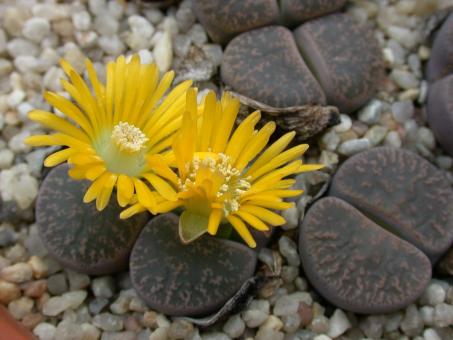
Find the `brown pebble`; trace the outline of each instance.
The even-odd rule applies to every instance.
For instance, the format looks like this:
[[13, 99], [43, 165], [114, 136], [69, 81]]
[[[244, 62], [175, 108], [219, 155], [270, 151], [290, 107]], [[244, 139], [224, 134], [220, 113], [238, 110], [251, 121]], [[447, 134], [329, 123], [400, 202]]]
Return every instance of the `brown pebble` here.
[[33, 274], [32, 271], [31, 267], [26, 263], [18, 263], [13, 265], [3, 268], [1, 272], [1, 278], [7, 281], [14, 283], [20, 283], [31, 280]]
[[142, 322], [143, 324], [143, 326], [150, 328], [154, 328], [156, 327], [156, 323], [157, 313], [153, 311], [148, 311], [144, 313]]
[[124, 324], [126, 330], [129, 331], [139, 331], [141, 328], [141, 326], [138, 321], [134, 316], [130, 316], [126, 318]]
[[37, 280], [26, 284], [25, 291], [25, 295], [29, 297], [38, 298], [40, 297], [46, 292], [47, 288], [47, 280]]
[[40, 323], [44, 321], [44, 317], [42, 314], [38, 313], [32, 313], [34, 314], [29, 314], [25, 316], [24, 317], [21, 321], [21, 322], [25, 327], [29, 329], [33, 329]]
[[20, 297], [21, 295], [19, 286], [13, 283], [8, 282], [1, 280], [0, 281], [0, 303], [5, 304], [5, 305], [14, 300]]
[[354, 121], [352, 124], [352, 130], [360, 137], [364, 136], [365, 134], [368, 130], [368, 126], [365, 124], [359, 121]]
[[352, 130], [349, 130], [338, 134], [339, 136], [341, 141], [343, 142], [355, 139], [359, 138], [358, 137], [357, 133]]
[[48, 271], [48, 267], [47, 265], [40, 257], [36, 256], [32, 256], [28, 262], [28, 263], [32, 269], [33, 273], [33, 275], [36, 279], [40, 279], [46, 277], [47, 277]]
[[43, 306], [50, 298], [50, 296], [46, 291], [41, 297], [37, 299], [36, 304], [37, 308], [41, 311], [43, 307]]
[[301, 319], [301, 326], [305, 327], [309, 325], [311, 322], [313, 318], [313, 312], [312, 307], [303, 302], [299, 304], [298, 312]]

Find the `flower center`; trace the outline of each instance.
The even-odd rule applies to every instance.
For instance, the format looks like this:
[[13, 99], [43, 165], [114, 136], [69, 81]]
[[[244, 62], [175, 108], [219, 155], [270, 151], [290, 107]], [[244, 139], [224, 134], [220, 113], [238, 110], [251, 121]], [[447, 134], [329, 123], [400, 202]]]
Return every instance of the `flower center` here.
[[188, 191], [193, 190], [197, 192], [204, 192], [210, 201], [221, 203], [226, 217], [233, 212], [238, 210], [240, 206], [240, 198], [251, 186], [248, 178], [242, 178], [241, 171], [232, 166], [228, 156], [222, 153], [216, 154], [208, 152], [209, 153], [200, 153], [194, 156], [191, 162], [186, 165], [188, 175], [184, 182], [179, 183], [181, 191]]
[[138, 128], [133, 125], [126, 122], [120, 122], [114, 126], [111, 136], [112, 139], [121, 151], [125, 151], [129, 153], [135, 153], [139, 151], [144, 148], [146, 143], [148, 139], [144, 133]]

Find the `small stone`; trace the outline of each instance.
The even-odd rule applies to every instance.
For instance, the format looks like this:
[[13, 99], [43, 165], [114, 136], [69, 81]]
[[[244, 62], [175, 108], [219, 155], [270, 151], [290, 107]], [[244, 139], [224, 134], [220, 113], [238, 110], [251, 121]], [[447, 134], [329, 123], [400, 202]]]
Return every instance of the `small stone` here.
[[400, 88], [407, 90], [407, 89], [416, 88], [419, 86], [419, 81], [415, 76], [414, 74], [407, 71], [398, 69], [394, 69], [391, 73], [390, 76]]
[[154, 32], [154, 28], [150, 22], [145, 18], [141, 16], [137, 15], [133, 15], [128, 18], [128, 23], [131, 30], [126, 37], [126, 42], [133, 50], [137, 51], [143, 49], [148, 49], [151, 45], [151, 39]]
[[312, 321], [314, 316], [313, 310], [311, 306], [305, 303], [300, 303], [298, 311], [298, 314], [300, 318], [300, 322], [303, 327], [305, 327], [309, 325]]
[[99, 45], [104, 52], [109, 55], [116, 56], [117, 56], [124, 52], [125, 48], [126, 48], [123, 42], [115, 35], [111, 36], [103, 36], [99, 37], [98, 42]]
[[401, 328], [404, 333], [405, 334], [409, 336], [415, 336], [419, 334], [420, 334], [423, 329], [423, 321], [419, 312], [416, 306], [413, 304], [406, 308], [406, 312], [404, 317], [401, 323]]
[[28, 263], [32, 269], [34, 278], [36, 279], [40, 279], [46, 277], [48, 272], [48, 268], [47, 265], [40, 257], [36, 256], [32, 256], [28, 262]]
[[72, 22], [76, 30], [85, 31], [90, 29], [91, 23], [91, 18], [90, 14], [86, 11], [80, 11], [73, 14], [72, 15]]
[[115, 314], [124, 314], [129, 311], [129, 306], [131, 299], [131, 297], [124, 295], [120, 295], [110, 306], [110, 310]]
[[369, 103], [358, 112], [358, 119], [362, 122], [368, 125], [374, 124], [378, 122], [381, 116], [382, 108], [383, 106], [381, 101], [376, 99], [372, 99]]
[[397, 148], [401, 148], [402, 144], [402, 143], [401, 139], [399, 135], [396, 131], [391, 131], [386, 135], [384, 143], [385, 147], [386, 146]]
[[[10, 227], [6, 227], [0, 226], [0, 247], [6, 247], [13, 244], [16, 240], [16, 238], [14, 230]], [[1, 157], [1, 152], [0, 155]]]
[[310, 329], [316, 333], [320, 334], [321, 333], [327, 333], [329, 329], [329, 319], [323, 315], [319, 315], [314, 317], [309, 326]]
[[242, 318], [247, 326], [247, 327], [251, 328], [255, 328], [260, 326], [261, 324], [265, 322], [268, 317], [268, 313], [264, 311], [260, 310], [250, 309], [242, 313]]
[[245, 324], [243, 320], [241, 318], [239, 314], [238, 314], [231, 316], [224, 325], [222, 330], [229, 336], [232, 338], [238, 338], [244, 333], [245, 329]]
[[78, 325], [69, 321], [65, 320], [63, 320], [58, 324], [54, 337], [56, 338], [54, 339], [76, 340], [84, 340], [83, 337], [84, 333], [81, 327]]
[[55, 316], [69, 309], [74, 309], [78, 308], [85, 299], [87, 295], [87, 291], [75, 291], [66, 293], [61, 296], [52, 297], [48, 301], [44, 303], [42, 311], [44, 315]]
[[435, 306], [444, 302], [446, 297], [446, 292], [444, 288], [439, 284], [435, 283], [431, 283], [427, 288], [424, 293], [421, 297], [420, 299], [420, 303], [424, 305]]
[[110, 276], [103, 276], [105, 277], [100, 277], [92, 280], [91, 284], [91, 288], [94, 295], [94, 296], [98, 297], [102, 297], [109, 298], [113, 296], [115, 292], [116, 288], [115, 287], [115, 283], [112, 277]]
[[321, 139], [321, 145], [323, 149], [326, 149], [330, 151], [335, 151], [340, 142], [340, 139], [338, 135], [334, 129], [331, 129], [323, 135]]
[[16, 244], [11, 247], [5, 251], [5, 255], [7, 259], [11, 261], [13, 263], [21, 262], [25, 261], [28, 257], [28, 255], [25, 248], [20, 244]]
[[7, 44], [7, 50], [10, 55], [15, 58], [16, 57], [25, 55], [38, 56], [39, 52], [39, 49], [37, 45], [27, 40], [18, 38], [19, 39], [14, 39], [10, 40]]
[[430, 328], [424, 330], [423, 335], [424, 340], [442, 340], [442, 339], [439, 335], [434, 329]]
[[31, 280], [33, 275], [33, 273], [32, 269], [29, 264], [25, 263], [19, 263], [6, 267], [1, 270], [1, 274], [0, 277], [5, 280], [14, 283], [20, 283]]
[[17, 320], [21, 320], [25, 315], [30, 314], [34, 305], [34, 301], [31, 299], [27, 297], [22, 297], [18, 299], [13, 301], [8, 304], [8, 310], [11, 315]]
[[433, 321], [435, 326], [440, 327], [447, 327], [453, 324], [453, 305], [449, 305], [444, 303], [442, 303], [435, 306], [434, 311]]
[[333, 340], [330, 337], [322, 334], [322, 335], [315, 336], [313, 339], [314, 340]]
[[56, 331], [56, 327], [53, 325], [49, 323], [44, 322], [39, 324], [34, 328], [33, 333], [34, 334], [41, 340], [54, 340], [54, 338]]
[[33, 17], [28, 20], [25, 23], [22, 31], [24, 36], [28, 39], [37, 43], [41, 42], [46, 35], [50, 33], [50, 25], [48, 20], [44, 18]]
[[66, 270], [66, 273], [68, 278], [69, 284], [70, 291], [83, 289], [90, 285], [90, 278], [88, 275], [70, 270]]
[[47, 288], [47, 281], [45, 280], [37, 280], [29, 283], [28, 283], [24, 292], [26, 296], [34, 298], [38, 298], [40, 297], [46, 292]]
[[378, 339], [382, 337], [384, 329], [385, 319], [385, 317], [379, 316], [367, 316], [360, 324], [360, 328], [368, 338], [374, 339]]
[[352, 139], [344, 142], [339, 146], [338, 151], [341, 154], [347, 156], [351, 156], [358, 153], [368, 149], [372, 146], [369, 140], [365, 138], [360, 138], [362, 139]]
[[101, 298], [96, 298], [90, 301], [89, 305], [89, 309], [92, 315], [98, 314], [108, 305], [109, 301], [107, 298]]
[[9, 304], [12, 301], [18, 299], [21, 295], [21, 291], [18, 285], [6, 281], [0, 280], [0, 303], [4, 304], [5, 305]]
[[299, 256], [297, 252], [297, 247], [294, 241], [289, 238], [285, 236], [283, 236], [279, 239], [278, 244], [280, 253], [286, 258], [289, 264], [295, 266], [299, 266], [300, 264], [300, 260]]
[[290, 283], [292, 282], [298, 277], [299, 273], [299, 268], [295, 266], [283, 266], [282, 269], [281, 276], [284, 282], [286, 283]]
[[79, 327], [82, 329], [83, 333], [83, 340], [98, 340], [100, 336], [100, 332], [97, 327], [89, 323], [84, 323]]
[[103, 36], [112, 36], [116, 34], [119, 28], [119, 23], [116, 19], [111, 16], [107, 15], [100, 15], [95, 18], [94, 23], [94, 29]]
[[172, 64], [173, 56], [171, 36], [169, 32], [160, 32], [159, 40], [156, 37], [157, 41], [154, 47], [153, 53], [156, 63], [158, 67], [161, 72], [165, 72], [169, 70]]
[[160, 327], [162, 328], [157, 328], [157, 329], [153, 331], [149, 337], [149, 340], [166, 340], [169, 338], [167, 337], [168, 331], [168, 327]]
[[299, 222], [299, 215], [300, 215], [298, 210], [297, 207], [292, 207], [290, 208], [285, 210], [281, 213], [286, 222], [282, 227], [283, 230], [289, 230], [294, 229], [298, 226]]
[[372, 146], [376, 146], [380, 144], [384, 139], [388, 131], [388, 128], [384, 126], [378, 125], [374, 125], [368, 130], [364, 136], [364, 138], [365, 138], [369, 140]]
[[290, 315], [295, 313], [298, 311], [299, 305], [299, 301], [295, 299], [294, 298], [294, 297], [290, 295], [286, 295], [281, 297], [276, 301], [273, 311], [274, 314], [278, 316]]
[[400, 123], [403, 123], [409, 120], [413, 117], [414, 113], [414, 107], [413, 102], [409, 100], [404, 100], [406, 101], [401, 101], [393, 103], [392, 106], [392, 110], [393, 116], [396, 121]]
[[429, 128], [425, 127], [420, 127], [417, 132], [417, 136], [420, 142], [429, 149], [432, 150], [435, 148], [436, 142], [435, 138], [432, 132]]
[[430, 326], [434, 324], [434, 308], [430, 306], [424, 306], [420, 308], [420, 312], [424, 325], [426, 325]]
[[351, 328], [351, 324], [348, 319], [345, 313], [340, 309], [336, 309], [334, 313], [330, 319], [329, 320], [329, 329], [327, 334], [332, 338], [335, 338], [343, 334], [349, 329]]
[[42, 314], [38, 313], [34, 313], [26, 315], [25, 315], [21, 321], [22, 325], [26, 327], [28, 329], [33, 329], [39, 324], [44, 321], [44, 318]]
[[121, 317], [113, 315], [109, 313], [102, 313], [95, 316], [94, 317], [92, 321], [93, 325], [105, 331], [120, 331], [123, 329], [124, 323], [123, 325], [123, 320]]
[[334, 126], [334, 130], [338, 133], [346, 132], [347, 131], [351, 129], [352, 125], [352, 121], [350, 117], [348, 115], [344, 114], [340, 114], [340, 122], [338, 125]]
[[170, 326], [168, 330], [168, 336], [173, 339], [184, 339], [188, 337], [193, 332], [194, 328], [194, 327], [190, 322], [183, 320], [175, 320]]
[[413, 31], [410, 30], [404, 27], [396, 26], [388, 26], [387, 29], [389, 36], [408, 49], [411, 49], [415, 47], [419, 42], [420, 38], [417, 32]]
[[60, 273], [50, 276], [48, 279], [48, 288], [49, 292], [53, 295], [60, 295], [68, 291], [68, 286], [66, 278], [66, 276], [64, 273]]

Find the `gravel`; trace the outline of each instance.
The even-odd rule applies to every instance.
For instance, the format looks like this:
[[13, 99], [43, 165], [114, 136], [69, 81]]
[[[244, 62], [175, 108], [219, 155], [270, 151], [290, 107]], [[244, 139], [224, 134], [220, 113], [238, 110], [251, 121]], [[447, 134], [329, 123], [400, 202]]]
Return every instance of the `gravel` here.
[[199, 89], [218, 88], [218, 68], [223, 54], [221, 46], [210, 43], [202, 26], [197, 23], [187, 0], [167, 11], [139, 6], [132, 2], [97, 0], [66, 2], [39, 2], [31, 0], [0, 3], [0, 149], [0, 216], [16, 216], [0, 222], [0, 302], [41, 340], [70, 339], [193, 339], [307, 339], [326, 340], [341, 337], [354, 339], [367, 338], [434, 340], [453, 338], [453, 286], [446, 280], [433, 280], [419, 300], [404, 310], [388, 315], [358, 316], [339, 309], [325, 308], [318, 295], [311, 290], [301, 271], [295, 232], [314, 189], [327, 181], [339, 163], [363, 150], [382, 145], [413, 150], [436, 164], [451, 177], [453, 160], [438, 148], [421, 109], [429, 86], [423, 75], [423, 63], [429, 58], [430, 48], [422, 43], [424, 20], [410, 9], [416, 0], [394, 1], [367, 0], [349, 3], [346, 11], [359, 21], [373, 25], [381, 45], [389, 77], [379, 93], [354, 115], [341, 114], [339, 124], [323, 132], [311, 149], [306, 161], [327, 164], [322, 180], [317, 182], [315, 176], [301, 184], [308, 193], [297, 201], [296, 207], [283, 213], [287, 222], [277, 240], [259, 253], [260, 265], [272, 274], [271, 283], [262, 288], [244, 310], [228, 317], [212, 329], [199, 329], [192, 323], [167, 317], [149, 309], [122, 278], [128, 275], [93, 277], [63, 269], [57, 262], [48, 256], [33, 220], [33, 211], [41, 179], [42, 161], [53, 148], [32, 150], [22, 142], [30, 134], [46, 132], [27, 120], [27, 113], [34, 108], [49, 110], [41, 95], [44, 90], [63, 92], [60, 82], [63, 73], [57, 62], [63, 57], [70, 61], [78, 71], [83, 72], [85, 56], [92, 59], [101, 79], [105, 77], [103, 66], [119, 54], [138, 53], [143, 63], [156, 62], [160, 72], [176, 69], [176, 81], [196, 77]]

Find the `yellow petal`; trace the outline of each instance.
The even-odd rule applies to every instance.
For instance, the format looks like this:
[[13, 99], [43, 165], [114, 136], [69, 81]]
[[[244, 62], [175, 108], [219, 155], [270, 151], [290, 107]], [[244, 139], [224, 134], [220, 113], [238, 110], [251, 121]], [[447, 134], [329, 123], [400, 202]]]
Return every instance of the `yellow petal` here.
[[244, 223], [243, 223], [241, 219], [232, 215], [230, 215], [226, 217], [228, 221], [232, 224], [233, 227], [244, 240], [247, 244], [249, 247], [254, 248], [256, 247], [256, 243], [251, 234]]
[[299, 172], [303, 172], [316, 171], [321, 169], [325, 167], [325, 165], [321, 164], [305, 164], [301, 165], [298, 171]]
[[285, 164], [286, 163], [291, 161], [301, 156], [308, 148], [308, 144], [302, 144], [289, 149], [282, 153], [278, 155], [269, 162], [261, 167], [252, 172], [250, 170], [247, 174], [248, 176], [252, 176], [252, 180], [259, 177]]
[[252, 159], [256, 157], [261, 150], [265, 147], [268, 142], [270, 137], [275, 130], [276, 126], [275, 122], [268, 122], [264, 127], [260, 129], [258, 133], [254, 136], [244, 148], [244, 150], [238, 158], [234, 166], [240, 170], [244, 169]]
[[86, 175], [86, 178], [92, 181], [99, 177], [100, 176], [106, 171], [106, 169], [105, 165], [101, 164], [98, 165], [90, 166], [86, 172], [85, 177]]
[[94, 181], [92, 183], [85, 193], [83, 200], [84, 203], [88, 203], [96, 199], [102, 190], [107, 180], [109, 179], [110, 173], [106, 172], [101, 176]]
[[285, 219], [281, 216], [267, 209], [261, 207], [250, 205], [241, 205], [240, 209], [257, 217], [269, 224], [273, 226], [277, 226], [282, 225], [286, 223]]
[[214, 235], [216, 234], [222, 217], [222, 210], [218, 209], [213, 209], [211, 212], [210, 217], [209, 215], [208, 230], [209, 234]]
[[257, 230], [262, 231], [268, 231], [269, 227], [257, 217], [251, 214], [241, 210], [238, 210], [233, 214], [237, 215], [250, 225]]
[[104, 184], [103, 188], [100, 193], [97, 197], [96, 202], [96, 207], [98, 211], [102, 211], [107, 205], [110, 199], [112, 192], [114, 186], [115, 186], [117, 179], [117, 175], [113, 174], [110, 173], [107, 179]]
[[118, 178], [117, 187], [117, 198], [118, 204], [122, 207], [126, 206], [131, 200], [134, 193], [134, 185], [133, 181], [129, 176], [121, 174]]
[[156, 191], [166, 199], [170, 200], [171, 201], [175, 201], [177, 200], [177, 196], [176, 192], [170, 184], [159, 176], [150, 173], [146, 173], [142, 175], [153, 187], [154, 187]]
[[250, 167], [247, 172], [247, 174], [253, 172], [268, 163], [284, 150], [292, 140], [295, 135], [294, 131], [285, 134], [281, 137], [268, 148], [264, 151], [262, 155], [258, 157]]
[[38, 122], [47, 127], [54, 130], [61, 132], [84, 142], [89, 143], [89, 139], [87, 135], [81, 130], [76, 127], [67, 121], [49, 112], [38, 110], [32, 110], [28, 115], [29, 119]]
[[226, 102], [224, 110], [223, 110], [221, 119], [218, 123], [215, 133], [215, 139], [212, 148], [213, 152], [224, 152], [238, 113], [239, 111], [240, 103], [238, 99], [230, 97], [226, 92], [223, 99]]
[[134, 215], [145, 211], [147, 210], [144, 206], [139, 203], [137, 203], [124, 210], [120, 213], [120, 219], [125, 219], [129, 218]]
[[70, 148], [66, 148], [68, 149], [61, 150], [54, 153], [48, 156], [44, 161], [44, 165], [47, 167], [52, 167], [67, 161], [67, 159], [77, 152], [79, 152], [77, 150]]
[[153, 210], [156, 204], [153, 194], [149, 188], [148, 188], [144, 182], [137, 178], [134, 178], [133, 180], [138, 200], [139, 204], [140, 203], [148, 209]]

